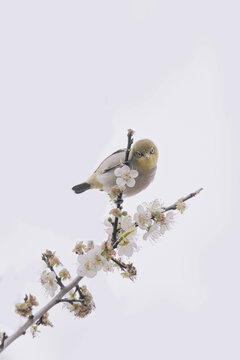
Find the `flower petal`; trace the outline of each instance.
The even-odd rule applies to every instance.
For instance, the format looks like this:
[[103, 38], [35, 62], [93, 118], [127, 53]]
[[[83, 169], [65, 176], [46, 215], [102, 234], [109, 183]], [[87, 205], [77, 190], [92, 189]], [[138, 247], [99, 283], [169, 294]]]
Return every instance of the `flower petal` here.
[[129, 179], [127, 182], [127, 186], [130, 187], [134, 187], [136, 182], [133, 178]]
[[130, 170], [130, 175], [133, 179], [134, 178], [138, 177], [139, 174], [137, 170]]
[[122, 174], [122, 168], [118, 168], [116, 169], [115, 169], [114, 173], [116, 177], [120, 177]]
[[144, 207], [142, 205], [138, 205], [137, 210], [139, 214], [141, 214], [145, 212]]
[[126, 183], [127, 182], [120, 177], [119, 176], [116, 180], [116, 184], [120, 186], [124, 186]]
[[122, 172], [125, 173], [129, 173], [130, 171], [130, 170], [129, 166], [125, 165], [122, 167]]

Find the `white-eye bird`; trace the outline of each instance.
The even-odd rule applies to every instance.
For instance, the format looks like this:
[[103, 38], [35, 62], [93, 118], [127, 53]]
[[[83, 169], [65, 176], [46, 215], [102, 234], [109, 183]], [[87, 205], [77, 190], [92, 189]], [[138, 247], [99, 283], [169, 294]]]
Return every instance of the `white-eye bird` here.
[[[143, 139], [136, 142], [130, 151], [128, 165], [130, 169], [137, 170], [138, 174], [136, 181], [135, 186], [131, 187], [127, 186], [123, 196], [132, 196], [146, 188], [154, 178], [157, 169], [158, 151], [156, 146], [150, 139]], [[96, 170], [89, 178], [87, 181], [73, 187], [72, 190], [78, 194], [90, 189], [98, 189], [109, 193], [111, 188], [116, 184], [116, 180], [115, 169], [123, 167], [126, 153], [126, 149], [120, 149], [109, 156], [102, 162]]]

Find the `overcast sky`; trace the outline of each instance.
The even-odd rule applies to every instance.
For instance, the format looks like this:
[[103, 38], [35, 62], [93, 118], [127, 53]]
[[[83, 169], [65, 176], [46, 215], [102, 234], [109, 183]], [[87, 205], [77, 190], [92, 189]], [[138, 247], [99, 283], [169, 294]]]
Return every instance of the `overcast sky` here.
[[118, 360], [135, 358], [139, 359], [186, 360], [239, 359], [240, 314], [239, 307], [239, 174], [239, 85], [240, 81], [239, 20], [239, 6], [236, 1], [160, 1], [154, 0], [52, 1], [2, 1], [0, 3], [0, 122], [1, 181], [0, 194], [0, 295], [0, 330], [10, 334], [23, 322], [14, 311], [14, 304], [22, 300], [26, 293], [34, 292], [42, 306], [49, 300], [38, 282], [42, 268], [41, 253], [47, 248], [56, 251], [64, 265], [75, 275], [77, 257], [71, 252], [77, 240], [93, 240], [99, 244], [106, 238], [103, 224], [110, 207], [106, 194], [94, 190], [77, 196], [71, 191], [72, 186], [87, 179], [102, 159], [115, 150], [127, 146], [127, 128], [133, 128], [136, 132], [134, 139], [151, 138], [159, 148], [158, 170], [154, 181], [148, 189], [124, 202], [124, 208], [132, 214], [140, 203], [160, 198], [168, 205], [202, 186], [204, 191], [189, 202], [185, 214], [177, 216], [174, 228], [155, 245], [144, 242], [140, 251], [132, 258], [138, 270], [138, 279], [134, 283], [122, 278], [117, 271], [113, 274], [100, 273], [96, 278], [82, 281], [92, 292], [96, 306], [95, 312], [85, 319], [77, 320], [59, 305], [49, 313], [55, 328], [42, 328], [40, 336], [33, 340], [29, 333], [12, 344], [1, 357], [6, 360], [53, 359], [62, 360], [68, 358]]

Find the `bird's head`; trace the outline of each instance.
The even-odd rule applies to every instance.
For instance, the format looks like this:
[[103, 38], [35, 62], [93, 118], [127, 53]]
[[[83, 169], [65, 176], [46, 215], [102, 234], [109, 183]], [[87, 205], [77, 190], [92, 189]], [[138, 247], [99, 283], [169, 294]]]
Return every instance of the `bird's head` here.
[[158, 158], [158, 151], [156, 146], [151, 140], [147, 139], [143, 139], [138, 141], [137, 141], [132, 148], [130, 154], [130, 158], [133, 163], [136, 167], [137, 169], [144, 170], [149, 170], [155, 167], [156, 167]]

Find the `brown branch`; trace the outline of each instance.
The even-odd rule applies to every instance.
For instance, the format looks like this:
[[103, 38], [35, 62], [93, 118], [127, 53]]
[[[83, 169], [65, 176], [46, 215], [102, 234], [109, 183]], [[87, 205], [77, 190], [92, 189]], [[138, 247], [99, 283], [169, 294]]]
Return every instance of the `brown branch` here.
[[119, 261], [112, 257], [111, 260], [117, 264], [122, 270], [126, 270], [126, 265], [123, 264]]
[[[131, 150], [131, 146], [133, 142], [133, 135], [134, 131], [130, 129], [128, 131], [128, 140], [127, 149], [125, 155], [125, 159], [124, 164], [128, 165], [130, 150]], [[116, 244], [117, 234], [117, 230], [119, 218], [117, 217], [116, 216], [114, 221], [113, 228], [113, 229], [111, 242], [114, 248], [114, 246], [115, 242]], [[122, 198], [122, 193], [123, 195], [122, 191], [118, 196], [116, 202], [118, 210], [119, 209], [121, 209], [121, 205], [123, 201]]]
[[3, 350], [5, 342], [8, 337], [6, 333], [4, 332], [2, 336], [2, 340], [0, 346], [0, 352]]
[[[200, 189], [192, 193], [191, 193], [185, 197], [180, 199], [183, 203], [184, 202], [192, 198], [193, 197], [194, 197], [204, 189], [202, 188], [200, 188]], [[170, 210], [176, 210], [177, 208], [177, 202], [175, 202], [175, 203], [163, 209], [165, 210], [162, 212], [166, 212]]]
[[58, 303], [62, 302], [66, 302], [71, 304], [78, 303], [82, 303], [85, 301], [82, 299], [71, 299], [63, 298], [65, 299], [60, 299], [59, 298]]

